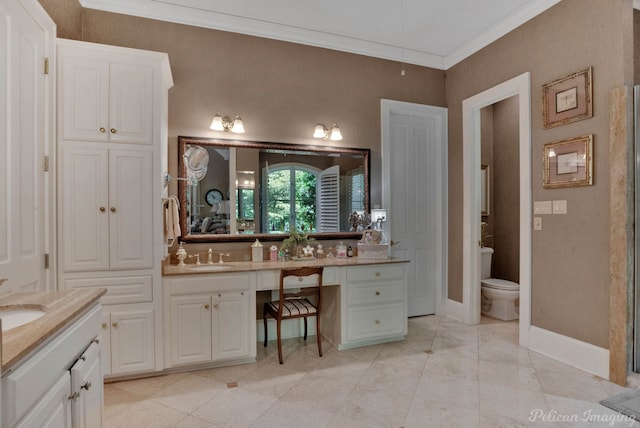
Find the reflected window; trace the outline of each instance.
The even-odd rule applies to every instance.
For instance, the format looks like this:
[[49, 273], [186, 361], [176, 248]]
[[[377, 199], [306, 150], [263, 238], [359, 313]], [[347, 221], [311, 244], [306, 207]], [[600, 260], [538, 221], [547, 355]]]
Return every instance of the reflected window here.
[[299, 230], [312, 231], [316, 230], [316, 191], [318, 171], [306, 165], [294, 165], [278, 166], [267, 169], [264, 192], [265, 196], [264, 201], [268, 209], [263, 211], [267, 214], [262, 221], [266, 229], [262, 232], [275, 233], [287, 233], [292, 226]]

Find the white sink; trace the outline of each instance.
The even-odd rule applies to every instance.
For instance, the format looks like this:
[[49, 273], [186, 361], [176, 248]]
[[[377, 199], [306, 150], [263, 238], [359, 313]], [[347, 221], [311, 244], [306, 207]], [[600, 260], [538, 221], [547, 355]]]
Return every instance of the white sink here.
[[203, 272], [211, 272], [222, 271], [227, 270], [232, 268], [232, 266], [224, 264], [218, 264], [214, 265], [190, 265], [192, 266], [187, 265], [184, 269], [190, 271]]
[[8, 310], [0, 310], [0, 318], [2, 321], [2, 331], [9, 330], [33, 321], [45, 315], [45, 311], [37, 309], [12, 309]]

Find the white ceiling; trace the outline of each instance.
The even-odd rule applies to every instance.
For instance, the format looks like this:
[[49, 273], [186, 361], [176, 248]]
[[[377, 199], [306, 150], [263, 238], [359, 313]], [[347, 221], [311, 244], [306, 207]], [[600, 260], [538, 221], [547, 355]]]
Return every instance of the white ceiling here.
[[447, 69], [560, 1], [554, 0], [321, 0], [79, 0], [84, 7], [275, 39], [366, 55], [442, 69]]

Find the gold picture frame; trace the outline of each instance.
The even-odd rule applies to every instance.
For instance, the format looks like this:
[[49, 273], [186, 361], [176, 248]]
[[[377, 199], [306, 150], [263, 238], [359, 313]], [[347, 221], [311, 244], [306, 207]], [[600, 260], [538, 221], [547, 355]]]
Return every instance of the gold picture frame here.
[[544, 145], [544, 172], [543, 187], [547, 189], [554, 188], [576, 187], [593, 185], [593, 134], [592, 134], [550, 143]]
[[586, 69], [554, 81], [543, 85], [543, 125], [545, 129], [593, 117], [592, 102], [592, 66]]

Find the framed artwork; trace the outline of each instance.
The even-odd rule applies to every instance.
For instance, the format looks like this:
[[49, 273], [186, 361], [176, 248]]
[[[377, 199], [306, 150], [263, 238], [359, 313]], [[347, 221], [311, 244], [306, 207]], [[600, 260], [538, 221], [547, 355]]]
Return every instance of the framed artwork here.
[[545, 129], [593, 117], [592, 104], [592, 67], [543, 85], [543, 124]]
[[554, 188], [588, 186], [593, 184], [593, 154], [592, 150], [593, 142], [593, 134], [546, 144], [544, 146], [544, 171], [543, 188]]

